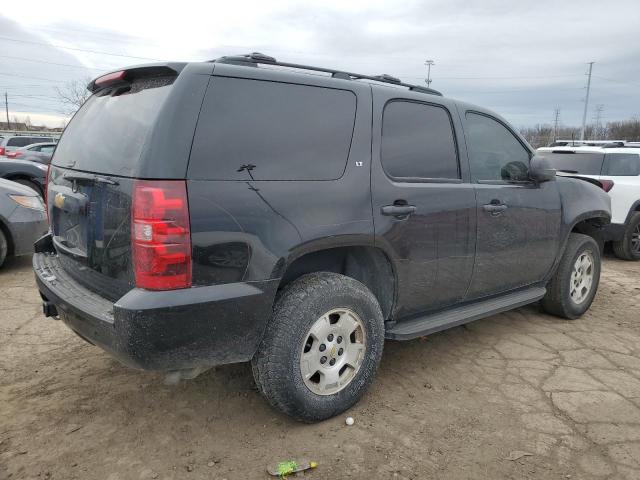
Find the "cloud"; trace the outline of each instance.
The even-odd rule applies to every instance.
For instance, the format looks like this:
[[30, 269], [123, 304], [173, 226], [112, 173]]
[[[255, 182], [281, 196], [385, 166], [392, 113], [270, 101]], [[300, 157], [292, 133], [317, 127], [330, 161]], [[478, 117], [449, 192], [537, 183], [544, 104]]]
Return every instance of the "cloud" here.
[[[97, 15], [93, 10], [82, 8], [80, 2], [63, 2], [51, 11], [45, 3], [28, 10], [12, 4], [2, 7], [14, 31], [4, 31], [8, 20], [0, 21], [0, 36], [28, 38], [78, 50], [49, 48], [0, 40], [0, 54], [78, 65], [82, 68], [14, 61], [0, 64], [0, 71], [52, 80], [36, 93], [50, 96], [54, 82], [137, 63], [146, 61], [138, 57], [172, 60], [204, 60], [230, 54], [261, 51], [282, 60], [333, 67], [370, 74], [389, 73], [411, 83], [424, 84], [426, 58], [435, 60], [432, 86], [449, 96], [492, 108], [519, 126], [551, 121], [554, 109], [560, 106], [562, 123], [577, 125], [582, 117], [586, 63], [595, 60], [589, 118], [597, 104], [603, 104], [605, 121], [640, 116], [640, 44], [637, 40], [640, 11], [635, 0], [621, 0], [607, 4], [594, 0], [517, 2], [502, 0], [401, 1], [395, 2], [368, 0], [305, 2], [282, 0], [267, 2], [240, 0], [232, 3], [188, 2], [181, 9], [149, 8], [148, 3], [116, 0]], [[38, 107], [44, 108], [55, 103], [43, 101]]]

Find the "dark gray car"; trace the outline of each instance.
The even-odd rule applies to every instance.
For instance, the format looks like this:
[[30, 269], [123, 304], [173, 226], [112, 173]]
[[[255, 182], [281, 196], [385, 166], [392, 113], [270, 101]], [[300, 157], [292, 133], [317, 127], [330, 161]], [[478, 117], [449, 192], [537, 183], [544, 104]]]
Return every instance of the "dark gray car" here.
[[11, 181], [0, 179], [0, 267], [8, 256], [19, 256], [33, 253], [33, 243], [47, 231], [47, 219], [41, 197], [32, 189]]

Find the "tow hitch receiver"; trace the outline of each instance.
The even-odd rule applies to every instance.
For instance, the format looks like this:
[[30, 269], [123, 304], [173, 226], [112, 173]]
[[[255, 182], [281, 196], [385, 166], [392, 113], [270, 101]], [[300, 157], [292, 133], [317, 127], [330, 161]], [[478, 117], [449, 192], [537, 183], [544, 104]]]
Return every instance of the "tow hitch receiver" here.
[[58, 315], [57, 309], [55, 305], [51, 302], [47, 300], [43, 299], [42, 307], [43, 309], [43, 314], [47, 317], [53, 317], [57, 319]]

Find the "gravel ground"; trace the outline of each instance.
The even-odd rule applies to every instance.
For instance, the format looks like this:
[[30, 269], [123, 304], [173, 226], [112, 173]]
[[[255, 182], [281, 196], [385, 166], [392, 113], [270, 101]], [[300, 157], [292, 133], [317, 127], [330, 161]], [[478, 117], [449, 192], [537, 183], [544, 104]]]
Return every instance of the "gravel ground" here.
[[223, 366], [173, 387], [164, 385], [161, 374], [130, 370], [76, 336], [61, 323], [43, 318], [28, 258], [9, 262], [0, 274], [0, 479], [266, 479], [265, 466], [290, 458], [315, 459], [320, 465], [307, 478], [564, 479], [640, 479], [640, 264], [606, 258], [600, 290], [590, 313], [571, 323], [542, 314], [533, 305], [408, 343], [387, 342], [380, 370], [372, 389], [348, 414], [355, 418], [355, 426], [345, 426], [345, 415], [316, 425], [298, 424], [270, 409], [254, 388], [248, 365]]

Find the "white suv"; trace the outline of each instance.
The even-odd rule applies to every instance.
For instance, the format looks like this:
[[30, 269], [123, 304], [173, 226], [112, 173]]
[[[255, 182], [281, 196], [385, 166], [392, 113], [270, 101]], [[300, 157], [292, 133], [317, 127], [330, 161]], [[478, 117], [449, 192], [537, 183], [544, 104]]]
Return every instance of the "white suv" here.
[[640, 260], [640, 146], [627, 146], [622, 147], [575, 146], [543, 147], [538, 149], [537, 154], [548, 159], [559, 174], [587, 177], [596, 179], [602, 184], [602, 188], [611, 196], [612, 217], [611, 224], [606, 227], [605, 240], [612, 240], [615, 256], [628, 260]]

